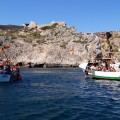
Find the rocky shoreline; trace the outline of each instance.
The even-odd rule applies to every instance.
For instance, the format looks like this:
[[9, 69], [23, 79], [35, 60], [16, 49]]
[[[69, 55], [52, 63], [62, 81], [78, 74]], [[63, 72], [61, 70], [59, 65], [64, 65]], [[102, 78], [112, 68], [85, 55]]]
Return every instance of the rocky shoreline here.
[[68, 67], [66, 68], [71, 67], [71, 68], [74, 67], [78, 67], [80, 65], [74, 64], [75, 65], [63, 64], [65, 65], [61, 64], [45, 64], [47, 63], [41, 64], [37, 64], [31, 63], [25, 64], [20, 62], [16, 64], [22, 67], [36, 68], [64, 68]]

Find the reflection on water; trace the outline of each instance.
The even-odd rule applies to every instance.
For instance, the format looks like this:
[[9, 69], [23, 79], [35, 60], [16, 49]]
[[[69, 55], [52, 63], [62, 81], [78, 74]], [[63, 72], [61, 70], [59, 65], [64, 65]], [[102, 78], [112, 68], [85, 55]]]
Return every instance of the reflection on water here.
[[80, 69], [76, 68], [33, 68], [31, 69], [25, 68], [21, 70], [21, 73], [23, 77], [22, 81], [16, 83], [0, 84], [0, 120], [14, 120], [12, 119], [19, 120], [97, 120], [108, 120], [106, 119], [113, 120], [118, 120], [120, 117], [120, 81], [116, 81], [94, 80], [90, 78], [86, 78]]

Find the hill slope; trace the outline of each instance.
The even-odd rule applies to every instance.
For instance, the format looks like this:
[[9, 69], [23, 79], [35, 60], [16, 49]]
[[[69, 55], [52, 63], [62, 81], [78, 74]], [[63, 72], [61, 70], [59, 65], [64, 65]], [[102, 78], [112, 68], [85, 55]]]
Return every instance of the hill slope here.
[[[55, 24], [45, 25], [38, 25], [34, 24], [29, 27], [15, 26], [14, 25], [10, 26], [5, 26], [1, 25], [0, 28], [0, 40], [2, 44], [7, 45], [9, 44], [11, 46], [10, 49], [6, 49], [6, 51], [11, 61], [16, 62], [14, 63], [21, 62], [27, 63], [31, 62], [35, 64], [42, 64], [56, 66], [54, 65], [63, 66], [77, 66], [81, 63], [89, 60], [93, 60], [97, 54], [101, 52], [101, 45], [103, 53], [110, 50], [107, 42], [106, 37], [104, 32], [98, 33], [78, 33], [74, 27], [67, 27], [69, 26], [53, 23]], [[113, 48], [114, 51], [118, 51], [118, 50], [120, 43], [120, 32], [111, 32], [112, 36], [110, 39], [110, 43], [112, 44]], [[117, 55], [119, 59], [119, 54], [117, 54]]]

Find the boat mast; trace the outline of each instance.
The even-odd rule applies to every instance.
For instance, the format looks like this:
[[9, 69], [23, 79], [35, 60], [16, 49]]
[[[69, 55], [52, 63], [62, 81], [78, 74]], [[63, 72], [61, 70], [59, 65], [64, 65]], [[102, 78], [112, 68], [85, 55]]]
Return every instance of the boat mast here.
[[9, 61], [7, 56], [4, 50], [4, 48], [2, 48], [2, 51], [5, 56], [7, 60], [8, 61]]
[[110, 45], [110, 40], [109, 39], [111, 38], [112, 34], [110, 32], [106, 32], [106, 37], [109, 47], [109, 58], [111, 58], [113, 50], [111, 44]]
[[12, 38], [9, 38], [9, 39], [4, 36], [0, 41], [1, 52], [2, 52], [8, 62], [9, 60], [7, 54], [6, 54], [4, 49], [6, 49], [7, 48], [5, 42], [5, 40], [10, 40]]

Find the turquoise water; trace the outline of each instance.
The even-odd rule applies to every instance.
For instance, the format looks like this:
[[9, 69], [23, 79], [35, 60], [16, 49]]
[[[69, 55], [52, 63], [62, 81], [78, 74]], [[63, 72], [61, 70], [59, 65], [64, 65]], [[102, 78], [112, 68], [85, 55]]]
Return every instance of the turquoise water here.
[[33, 68], [29, 69], [27, 68], [21, 70], [21, 73], [23, 77], [23, 80], [18, 82], [12, 83], [1, 83], [0, 86], [0, 120], [119, 120], [120, 118], [120, 82], [116, 81], [94, 80], [90, 78], [85, 78], [83, 72], [78, 68]]

